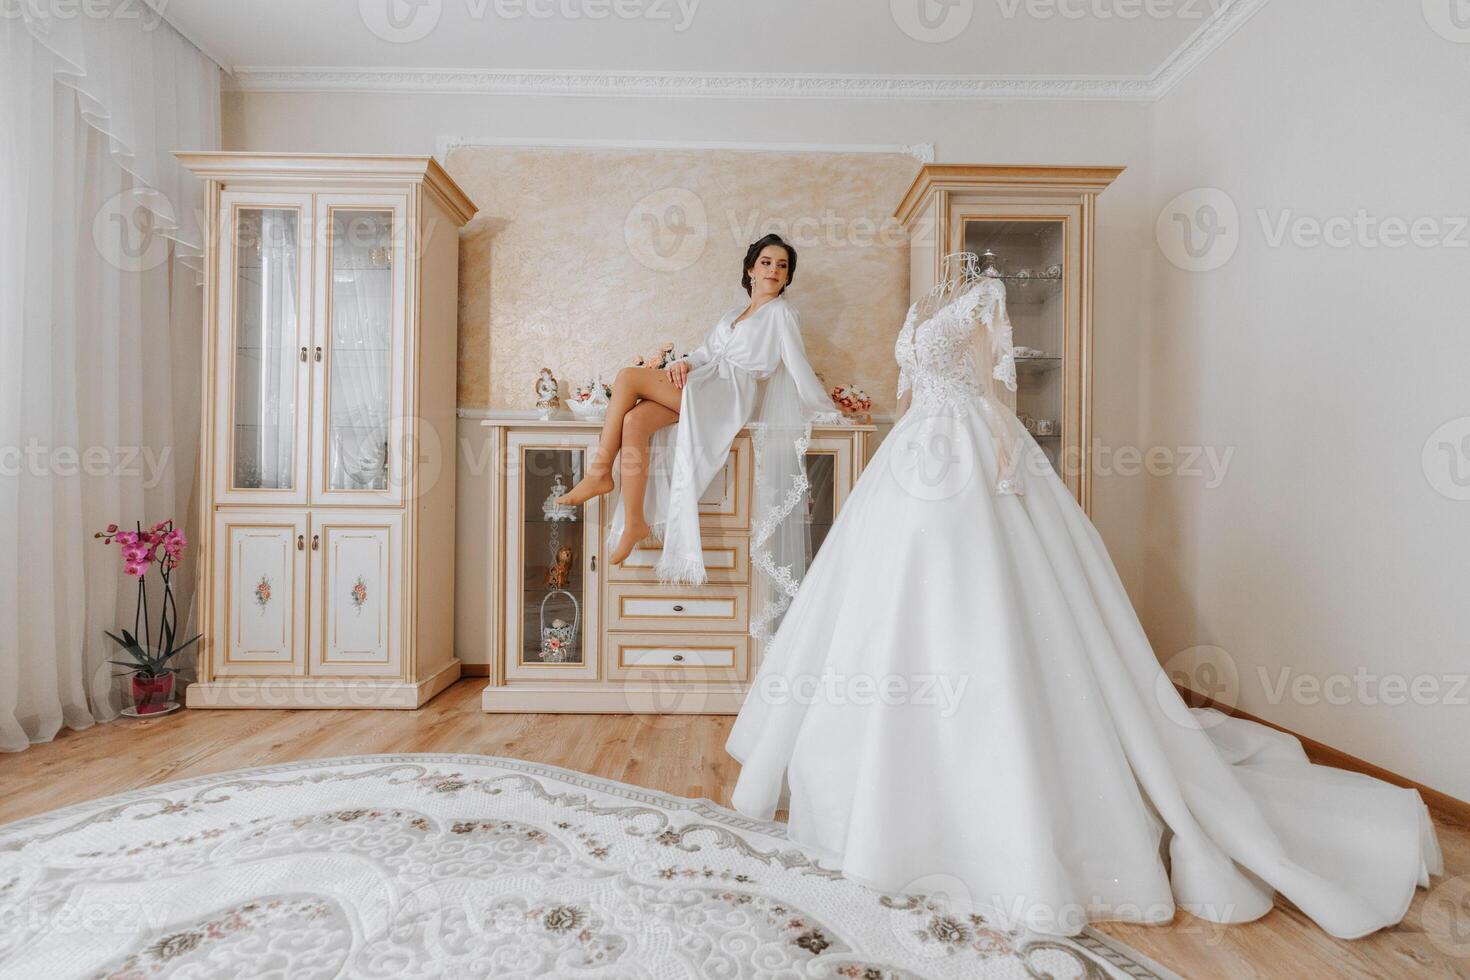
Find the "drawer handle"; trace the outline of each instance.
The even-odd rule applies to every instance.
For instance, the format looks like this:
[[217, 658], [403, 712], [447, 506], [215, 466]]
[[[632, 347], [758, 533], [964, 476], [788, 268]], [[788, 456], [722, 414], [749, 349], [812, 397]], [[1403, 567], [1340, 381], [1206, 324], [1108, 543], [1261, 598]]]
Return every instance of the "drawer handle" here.
[[676, 604], [671, 607], [674, 612], [681, 612], [684, 610], [684, 606], [681, 604]]
[[684, 660], [684, 654], [672, 654], [672, 660], [676, 662], [680, 662]]

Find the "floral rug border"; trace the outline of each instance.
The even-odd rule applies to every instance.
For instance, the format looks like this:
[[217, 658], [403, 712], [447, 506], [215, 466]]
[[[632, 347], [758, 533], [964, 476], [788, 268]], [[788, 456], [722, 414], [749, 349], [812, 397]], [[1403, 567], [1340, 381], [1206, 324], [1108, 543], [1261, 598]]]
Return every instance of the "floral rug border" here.
[[[237, 781], [310, 769], [372, 764], [490, 764], [528, 775], [541, 775], [575, 786], [670, 810], [696, 814], [724, 825], [789, 841], [785, 824], [752, 819], [705, 798], [683, 797], [550, 764], [500, 756], [469, 753], [384, 753], [304, 759], [262, 766], [235, 769], [172, 780], [79, 803], [0, 824], [0, 834], [9, 836], [34, 826], [79, 818], [85, 821], [113, 809], [150, 801], [156, 794], [206, 786], [216, 789], [230, 784], [221, 777], [232, 777]], [[1143, 980], [1179, 980], [1183, 978], [1121, 942], [1089, 927], [1069, 940], [1128, 976]], [[825, 867], [813, 858], [812, 869], [841, 878], [840, 871]]]

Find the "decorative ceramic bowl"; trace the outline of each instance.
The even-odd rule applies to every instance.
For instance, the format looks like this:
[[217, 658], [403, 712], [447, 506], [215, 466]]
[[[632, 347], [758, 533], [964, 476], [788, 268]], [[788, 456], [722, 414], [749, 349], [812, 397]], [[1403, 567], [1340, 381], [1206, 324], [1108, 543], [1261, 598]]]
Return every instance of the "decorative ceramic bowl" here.
[[568, 399], [566, 403], [569, 408], [578, 419], [585, 421], [601, 421], [606, 417], [607, 403], [589, 400], [583, 401], [578, 401], [574, 399]]

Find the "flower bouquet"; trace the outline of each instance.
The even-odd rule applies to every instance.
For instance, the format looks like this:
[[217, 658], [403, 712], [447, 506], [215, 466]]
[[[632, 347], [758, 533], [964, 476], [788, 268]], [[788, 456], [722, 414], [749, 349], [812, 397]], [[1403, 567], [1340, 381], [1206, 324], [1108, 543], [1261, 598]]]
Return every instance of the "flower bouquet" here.
[[681, 356], [675, 353], [675, 345], [671, 341], [663, 344], [652, 354], [646, 357], [642, 356], [636, 357], [633, 363], [634, 367], [647, 367], [661, 370], [666, 368]]
[[[163, 713], [178, 706], [173, 700], [174, 676], [179, 670], [168, 663], [199, 639], [200, 634], [179, 643], [177, 639], [178, 613], [171, 586], [171, 574], [178, 565], [187, 544], [184, 534], [170, 518], [145, 531], [139, 524], [134, 531], [121, 531], [115, 523], [94, 535], [106, 544], [117, 543], [121, 550], [124, 574], [137, 578], [138, 593], [133, 631], [121, 630], [121, 636], [104, 631], [130, 659], [108, 661], [126, 669], [131, 676], [131, 692], [134, 703], [132, 713], [138, 715]], [[146, 587], [147, 572], [156, 565], [163, 584], [163, 594], [158, 623], [157, 646], [149, 629]]]
[[866, 424], [870, 422], [871, 399], [865, 391], [854, 385], [838, 385], [831, 390], [830, 395], [833, 402], [840, 407], [844, 414], [858, 424]]

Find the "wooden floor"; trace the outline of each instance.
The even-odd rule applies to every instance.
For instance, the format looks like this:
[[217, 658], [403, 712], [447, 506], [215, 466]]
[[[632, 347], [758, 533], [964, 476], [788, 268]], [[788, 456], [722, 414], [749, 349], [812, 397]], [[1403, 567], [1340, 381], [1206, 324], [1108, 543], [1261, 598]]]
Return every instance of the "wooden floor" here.
[[[481, 678], [463, 679], [419, 711], [182, 710], [164, 718], [141, 722], [125, 719], [79, 732], [65, 731], [53, 742], [0, 758], [0, 823], [90, 799], [175, 779], [308, 758], [399, 752], [456, 752], [506, 756], [552, 764], [684, 796], [705, 797], [727, 806], [739, 767], [722, 749], [733, 718], [721, 716], [493, 715], [480, 711]], [[1172, 925], [1155, 927], [1101, 926], [1102, 930], [1189, 978], [1444, 977], [1470, 978], [1470, 868], [1470, 828], [1436, 815], [1448, 870], [1431, 902], [1421, 890], [1403, 924], [1354, 943], [1332, 940], [1294, 911], [1280, 908], [1256, 923], [1222, 928], [1179, 913]]]

